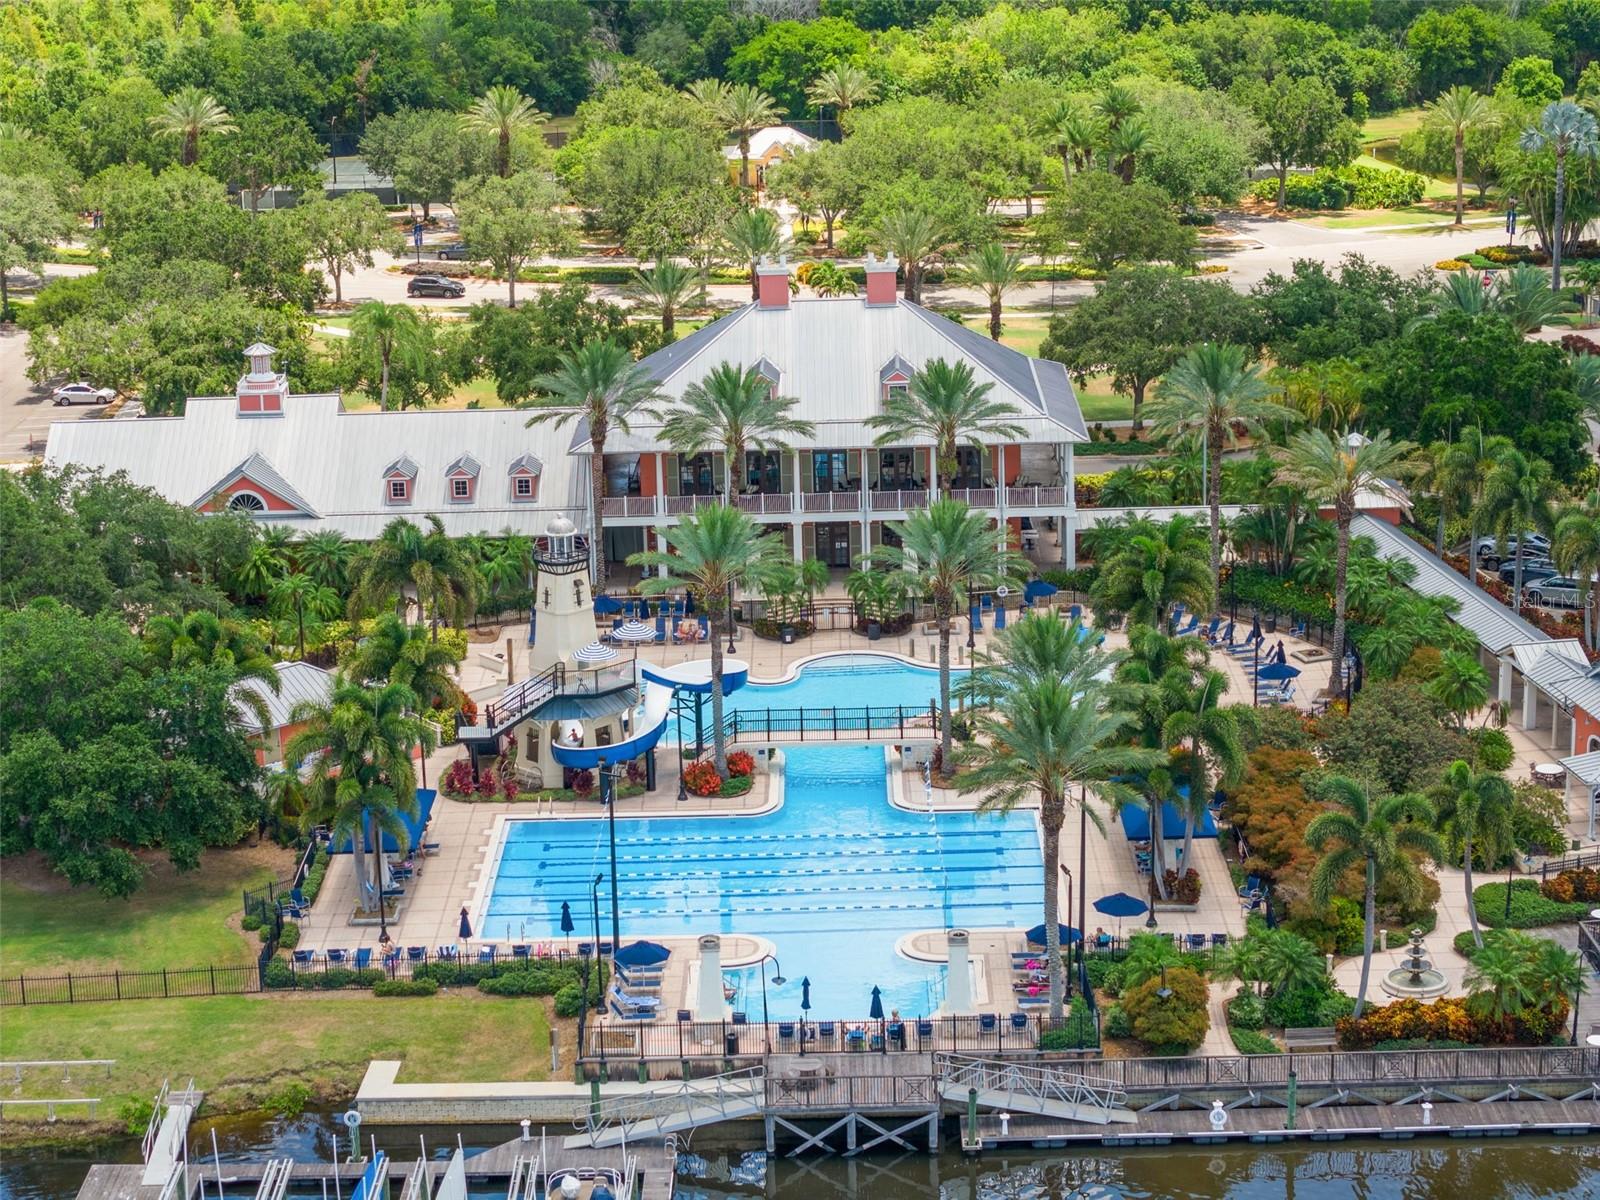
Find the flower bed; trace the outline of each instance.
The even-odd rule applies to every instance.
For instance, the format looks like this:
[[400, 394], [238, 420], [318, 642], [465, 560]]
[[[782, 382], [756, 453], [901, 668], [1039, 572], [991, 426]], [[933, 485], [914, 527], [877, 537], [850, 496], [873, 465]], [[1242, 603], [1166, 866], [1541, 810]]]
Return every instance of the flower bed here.
[[1567, 906], [1576, 901], [1586, 904], [1600, 900], [1600, 872], [1592, 868], [1564, 870], [1554, 877], [1543, 882], [1540, 886], [1540, 892], [1544, 898]]
[[1361, 1018], [1341, 1018], [1334, 1023], [1339, 1046], [1346, 1050], [1367, 1050], [1380, 1043], [1411, 1039], [1442, 1040], [1478, 1045], [1545, 1044], [1563, 1028], [1567, 1013], [1566, 1002], [1558, 1000], [1546, 1008], [1530, 1008], [1513, 1017], [1474, 1016], [1463, 998], [1444, 998], [1426, 1003], [1411, 998], [1369, 1010]]
[[1510, 920], [1506, 920], [1506, 883], [1501, 881], [1482, 884], [1474, 890], [1474, 900], [1480, 924], [1495, 929], [1505, 924], [1514, 929], [1527, 929], [1580, 920], [1587, 913], [1592, 903], [1575, 900], [1562, 902], [1543, 895], [1536, 881], [1529, 879], [1514, 880], [1511, 887]]

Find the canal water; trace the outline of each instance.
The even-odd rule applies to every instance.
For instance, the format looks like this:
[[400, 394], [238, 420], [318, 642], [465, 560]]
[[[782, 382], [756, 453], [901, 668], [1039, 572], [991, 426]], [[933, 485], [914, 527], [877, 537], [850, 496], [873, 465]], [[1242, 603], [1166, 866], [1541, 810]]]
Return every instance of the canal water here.
[[[1091, 1152], [1010, 1152], [969, 1160], [950, 1149], [938, 1156], [915, 1153], [768, 1161], [764, 1154], [740, 1149], [734, 1140], [707, 1130], [689, 1141], [679, 1160], [678, 1196], [686, 1200], [1075, 1200], [1590, 1200], [1600, 1196], [1600, 1141], [1532, 1138], [1348, 1143], [1287, 1146], [1194, 1147]], [[224, 1164], [279, 1156], [330, 1159], [336, 1139], [347, 1152], [348, 1138], [332, 1112], [309, 1112], [295, 1119], [224, 1118], [196, 1123], [190, 1161], [209, 1164], [213, 1131]], [[137, 1139], [119, 1139], [92, 1149], [6, 1151], [0, 1155], [0, 1196], [9, 1200], [71, 1200], [92, 1161], [138, 1161]], [[370, 1128], [361, 1135], [403, 1161], [426, 1147], [431, 1156], [446, 1158], [460, 1140], [469, 1153], [518, 1135], [512, 1126]], [[473, 1196], [504, 1196], [504, 1185], [475, 1188]], [[239, 1186], [226, 1197], [248, 1200], [255, 1188]]]

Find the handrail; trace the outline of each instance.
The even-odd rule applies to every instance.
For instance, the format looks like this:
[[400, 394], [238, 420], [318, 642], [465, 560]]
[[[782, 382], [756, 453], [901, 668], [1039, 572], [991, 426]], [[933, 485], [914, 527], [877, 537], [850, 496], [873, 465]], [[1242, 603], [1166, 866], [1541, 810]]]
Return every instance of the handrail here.
[[151, 1113], [141, 1145], [143, 1162], [148, 1163], [163, 1117], [165, 1103], [170, 1090], [170, 1080], [164, 1079], [153, 1104]]
[[997, 1060], [982, 1059], [950, 1054], [940, 1054], [935, 1057], [935, 1070], [941, 1085], [982, 1090], [998, 1090], [1032, 1096], [1036, 1099], [1097, 1108], [1103, 1111], [1126, 1106], [1126, 1092], [1114, 1081], [1073, 1072], [1060, 1071], [1050, 1066]]
[[507, 1200], [533, 1200], [536, 1194], [539, 1160], [538, 1156], [525, 1156], [519, 1155], [514, 1162], [508, 1183]]
[[759, 741], [777, 736], [793, 736], [800, 740], [852, 741], [892, 735], [904, 738], [908, 731], [925, 734], [938, 726], [931, 706], [876, 706], [775, 709], [771, 708], [742, 710], [728, 714], [724, 720], [724, 737], [730, 741]]
[[732, 1101], [744, 1104], [761, 1101], [766, 1071], [762, 1064], [704, 1078], [684, 1080], [678, 1083], [646, 1092], [608, 1106], [603, 1100], [599, 1110], [573, 1122], [574, 1129], [595, 1139], [615, 1125], [621, 1125], [625, 1136], [633, 1139], [637, 1127], [651, 1123], [656, 1126], [655, 1137], [667, 1132], [659, 1127], [679, 1112], [686, 1112], [709, 1100], [719, 1116], [727, 1116]]
[[428, 1162], [419, 1158], [413, 1164], [408, 1173], [402, 1189], [400, 1200], [427, 1200], [428, 1192]]

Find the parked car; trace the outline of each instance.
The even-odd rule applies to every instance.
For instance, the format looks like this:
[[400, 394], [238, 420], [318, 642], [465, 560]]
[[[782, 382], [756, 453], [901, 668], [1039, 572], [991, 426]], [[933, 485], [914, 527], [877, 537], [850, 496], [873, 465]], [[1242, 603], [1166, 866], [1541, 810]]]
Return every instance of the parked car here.
[[412, 278], [407, 284], [407, 296], [412, 297], [434, 296], [435, 297], [460, 298], [466, 295], [465, 285], [458, 281], [435, 275], [419, 275]]
[[1537, 606], [1576, 608], [1580, 602], [1580, 584], [1576, 579], [1564, 576], [1550, 576], [1533, 584], [1525, 585], [1524, 594], [1528, 602]]
[[437, 250], [437, 257], [442, 260], [451, 261], [466, 261], [482, 257], [477, 254], [464, 241], [440, 245]]
[[[1561, 573], [1547, 557], [1531, 557], [1522, 560], [1522, 581], [1524, 586]], [[1502, 582], [1510, 586], [1516, 582], [1517, 559], [1509, 559], [1501, 562], [1498, 573]]]
[[[1479, 539], [1477, 545], [1477, 556], [1480, 562], [1498, 562], [1516, 556], [1519, 548], [1519, 538], [1508, 538], [1503, 548], [1493, 536]], [[1548, 555], [1550, 544], [1548, 537], [1532, 531], [1523, 533], [1521, 541], [1540, 555]]]
[[53, 392], [54, 402], [58, 407], [74, 404], [106, 404], [115, 398], [116, 392], [111, 388], [97, 388], [84, 380], [63, 385]]

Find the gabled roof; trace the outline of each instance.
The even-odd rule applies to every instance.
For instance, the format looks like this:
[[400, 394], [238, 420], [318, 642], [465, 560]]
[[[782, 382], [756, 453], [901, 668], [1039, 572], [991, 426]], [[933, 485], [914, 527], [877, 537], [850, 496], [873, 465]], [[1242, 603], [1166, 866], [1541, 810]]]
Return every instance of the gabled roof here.
[[1577, 639], [1552, 639], [1546, 641], [1519, 645], [1512, 648], [1512, 654], [1519, 671], [1565, 709], [1581, 709], [1592, 716], [1600, 717], [1600, 681]]
[[535, 455], [524, 453], [511, 461], [507, 471], [508, 475], [524, 472], [537, 475], [543, 472], [543, 463]]
[[885, 382], [894, 376], [898, 375], [908, 380], [915, 369], [898, 353], [891, 357], [879, 373], [879, 383]]
[[419, 475], [419, 467], [409, 455], [403, 454], [385, 468], [383, 473], [385, 477], [398, 474], [414, 479]]
[[[288, 724], [294, 707], [301, 702], [325, 702], [332, 693], [334, 676], [331, 672], [305, 662], [287, 661], [276, 664], [280, 688], [276, 694], [257, 680], [241, 680], [229, 690], [236, 696], [243, 692], [253, 693], [263, 699], [272, 729]], [[239, 706], [244, 726], [260, 732], [256, 717], [248, 706]]]
[[243, 478], [267, 491], [305, 515], [314, 517], [320, 515], [260, 452], [253, 452], [229, 473], [191, 502], [191, 507], [200, 507], [235, 482]]
[[764, 355], [755, 362], [754, 369], [761, 377], [776, 384], [782, 377], [782, 372]]
[[[793, 151], [813, 149], [816, 144], [816, 140], [789, 125], [775, 125], [754, 131], [749, 138], [751, 159], [760, 159], [776, 147], [782, 147]], [[735, 143], [724, 147], [724, 157], [737, 162], [741, 157], [738, 145]]]
[[453, 461], [446, 469], [446, 475], [451, 476], [459, 474], [465, 474], [475, 478], [481, 473], [481, 464], [469, 454], [464, 454]]

